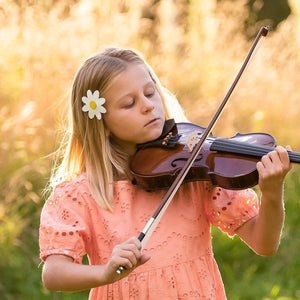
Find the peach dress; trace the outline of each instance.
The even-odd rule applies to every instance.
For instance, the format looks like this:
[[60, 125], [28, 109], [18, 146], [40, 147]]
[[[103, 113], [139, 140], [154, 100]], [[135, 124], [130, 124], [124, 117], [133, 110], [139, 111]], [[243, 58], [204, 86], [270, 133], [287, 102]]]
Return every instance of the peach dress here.
[[[234, 235], [236, 229], [248, 220], [258, 214], [258, 200], [254, 191], [250, 189], [239, 191], [232, 191], [219, 188], [213, 188], [209, 182], [191, 182], [182, 185], [152, 235], [143, 251], [150, 254], [151, 258], [148, 262], [134, 270], [129, 276], [112, 284], [92, 289], [90, 293], [90, 299], [124, 299], [153, 300], [162, 299], [166, 300], [185, 299], [211, 299], [221, 300], [226, 299], [222, 281], [212, 251], [210, 229], [211, 224], [219, 227], [230, 235]], [[133, 236], [138, 236], [141, 231], [160, 203], [165, 191], [147, 192], [133, 185], [128, 181], [118, 181], [114, 183], [115, 199], [113, 212], [100, 208], [90, 194], [86, 174], [82, 174], [72, 181], [63, 183], [57, 186], [52, 195], [45, 204], [41, 215], [40, 234], [40, 256], [43, 261], [51, 254], [62, 254], [72, 257], [76, 263], [81, 263], [83, 255], [87, 254], [92, 265], [101, 265], [106, 264], [111, 254], [113, 247]]]

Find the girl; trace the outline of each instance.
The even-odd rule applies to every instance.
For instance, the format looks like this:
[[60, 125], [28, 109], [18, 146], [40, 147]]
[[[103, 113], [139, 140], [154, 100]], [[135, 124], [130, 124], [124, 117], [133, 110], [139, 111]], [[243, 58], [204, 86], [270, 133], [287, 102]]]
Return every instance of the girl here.
[[[143, 251], [140, 242], [136, 237], [155, 211], [166, 191], [147, 192], [132, 184], [132, 176], [129, 170], [129, 161], [139, 145], [152, 141], [158, 142], [164, 138], [174, 124], [168, 120], [179, 106], [162, 87], [154, 72], [137, 52], [129, 49], [109, 48], [88, 59], [79, 70], [74, 80], [71, 99], [72, 117], [70, 135], [63, 159], [52, 181], [56, 186], [42, 211], [40, 229], [40, 255], [44, 262], [43, 281], [47, 289], [57, 291], [73, 291], [91, 289], [90, 299], [226, 299], [221, 279], [212, 251], [210, 231], [211, 224], [218, 226], [230, 235], [238, 234], [258, 255], [273, 255], [277, 250], [284, 219], [283, 192], [283, 181], [291, 167], [286, 149], [280, 146], [262, 158], [257, 165], [259, 184], [262, 194], [260, 207], [256, 194], [251, 190], [232, 191], [213, 186], [208, 182], [189, 182], [181, 186]], [[91, 265], [81, 265], [82, 258], [87, 253]], [[120, 274], [116, 272], [121, 265], [124, 269]]]

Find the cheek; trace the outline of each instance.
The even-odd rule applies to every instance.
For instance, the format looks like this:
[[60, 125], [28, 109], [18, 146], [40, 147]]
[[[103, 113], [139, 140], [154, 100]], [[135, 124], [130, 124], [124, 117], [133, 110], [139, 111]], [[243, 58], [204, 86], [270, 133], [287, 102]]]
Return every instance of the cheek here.
[[117, 124], [119, 123], [114, 120], [115, 119], [110, 119], [110, 117], [108, 115], [103, 118], [103, 119], [105, 126], [105, 127], [107, 131], [112, 133], [114, 134], [117, 129], [118, 131], [118, 127], [119, 127], [121, 126]]
[[104, 119], [105, 126], [110, 133], [116, 137], [122, 139], [126, 138], [129, 135], [134, 132], [134, 126], [131, 121], [129, 123], [130, 119], [128, 116], [120, 115], [113, 117], [115, 118], [110, 118], [109, 114]]
[[156, 114], [162, 118], [165, 118], [166, 117], [166, 113], [163, 105], [160, 106], [156, 109], [157, 113]]
[[155, 106], [156, 110], [160, 111], [161, 113], [165, 113], [164, 105], [162, 100], [158, 94], [157, 100], [156, 98], [155, 102], [156, 104]]

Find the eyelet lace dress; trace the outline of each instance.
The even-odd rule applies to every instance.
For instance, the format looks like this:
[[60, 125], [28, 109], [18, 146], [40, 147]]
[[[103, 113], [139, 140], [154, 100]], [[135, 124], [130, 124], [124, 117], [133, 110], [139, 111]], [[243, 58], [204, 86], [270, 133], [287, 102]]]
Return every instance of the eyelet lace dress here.
[[[143, 251], [151, 255], [151, 259], [143, 265], [137, 268], [127, 277], [112, 284], [92, 289], [90, 293], [90, 300], [108, 299], [169, 300], [184, 299], [221, 300], [226, 299], [222, 281], [213, 255], [211, 243], [210, 226], [215, 225], [231, 236], [235, 234], [235, 230], [248, 220], [258, 214], [258, 199], [254, 191], [250, 189], [239, 191], [226, 190], [218, 187], [213, 188], [209, 182], [191, 182], [182, 185], [152, 235]], [[133, 185], [128, 181], [120, 181], [114, 182], [115, 199], [113, 212], [100, 208], [96, 203], [90, 193], [86, 174], [82, 174], [72, 181], [62, 183], [56, 187], [51, 197], [46, 201], [41, 215], [40, 234], [40, 255], [42, 260], [53, 254], [61, 254], [72, 257], [75, 263], [81, 264], [83, 255], [87, 254], [91, 265], [103, 265], [107, 263], [114, 246], [123, 242], [129, 238], [138, 235], [154, 212], [163, 198], [165, 191], [147, 192]]]

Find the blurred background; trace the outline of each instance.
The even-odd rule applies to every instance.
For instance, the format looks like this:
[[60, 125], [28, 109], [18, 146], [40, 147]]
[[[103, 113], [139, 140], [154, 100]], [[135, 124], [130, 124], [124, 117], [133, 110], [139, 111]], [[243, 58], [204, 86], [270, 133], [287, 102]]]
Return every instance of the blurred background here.
[[[4, 300], [21, 299], [86, 299], [88, 292], [72, 293], [52, 293], [43, 288], [41, 280], [42, 265], [39, 258], [38, 239], [39, 216], [46, 197], [43, 190], [49, 178], [54, 156], [63, 127], [71, 84], [76, 71], [83, 61], [102, 46], [112, 45], [133, 47], [141, 51], [159, 76], [164, 86], [176, 94], [188, 117], [193, 122], [206, 127], [234, 79], [261, 25], [270, 25], [270, 31], [234, 92], [214, 131], [215, 136], [231, 137], [237, 133], [264, 132], [272, 134], [276, 139], [277, 144], [291, 145], [294, 150], [300, 152], [300, 33], [300, 2], [296, 0], [141, 0], [58, 0], [0, 0], [0, 237], [0, 298]], [[236, 237], [231, 239], [217, 229], [212, 228], [215, 256], [220, 268], [229, 300], [277, 299], [282, 300], [300, 299], [300, 230], [299, 226], [300, 202], [300, 168], [296, 164], [285, 182], [286, 218], [281, 245], [277, 254], [270, 258], [257, 256]]]

